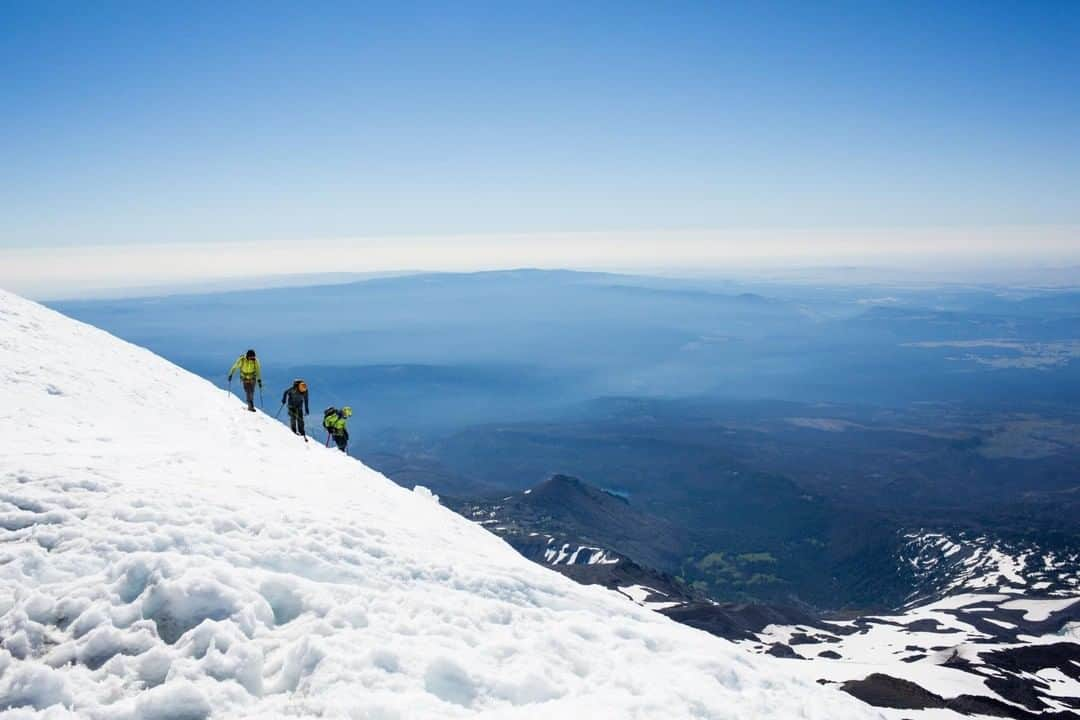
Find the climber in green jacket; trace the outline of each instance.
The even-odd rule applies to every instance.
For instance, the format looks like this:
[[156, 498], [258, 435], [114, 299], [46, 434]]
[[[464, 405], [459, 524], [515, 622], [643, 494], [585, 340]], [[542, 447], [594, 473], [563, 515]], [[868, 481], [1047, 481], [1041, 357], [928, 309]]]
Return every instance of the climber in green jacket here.
[[346, 421], [352, 415], [352, 411], [350, 407], [346, 406], [339, 411], [336, 407], [328, 407], [324, 412], [323, 426], [327, 430], [329, 437], [327, 443], [329, 445], [329, 438], [333, 438], [339, 449], [344, 452], [347, 452], [349, 436], [346, 426]]
[[261, 369], [260, 364], [253, 349], [249, 349], [246, 353], [238, 358], [229, 371], [228, 379], [230, 383], [235, 372], [239, 370], [241, 379], [245, 393], [249, 411], [254, 412], [254, 392], [256, 383], [261, 390], [262, 386]]

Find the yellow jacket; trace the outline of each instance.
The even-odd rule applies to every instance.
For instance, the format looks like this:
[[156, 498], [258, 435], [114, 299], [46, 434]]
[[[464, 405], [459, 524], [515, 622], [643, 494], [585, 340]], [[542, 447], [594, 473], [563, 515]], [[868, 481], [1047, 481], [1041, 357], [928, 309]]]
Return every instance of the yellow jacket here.
[[261, 380], [261, 368], [258, 358], [250, 359], [242, 355], [237, 360], [230, 369], [229, 374], [230, 378], [237, 370], [239, 370], [242, 381]]

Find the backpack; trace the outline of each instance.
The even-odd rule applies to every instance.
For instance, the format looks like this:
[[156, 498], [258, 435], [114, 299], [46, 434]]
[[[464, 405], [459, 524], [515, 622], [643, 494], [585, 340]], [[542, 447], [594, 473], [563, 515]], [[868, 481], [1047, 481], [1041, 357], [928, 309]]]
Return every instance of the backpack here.
[[332, 419], [337, 417], [339, 411], [333, 406], [329, 406], [324, 411], [323, 427], [329, 431], [331, 428], [331, 423]]

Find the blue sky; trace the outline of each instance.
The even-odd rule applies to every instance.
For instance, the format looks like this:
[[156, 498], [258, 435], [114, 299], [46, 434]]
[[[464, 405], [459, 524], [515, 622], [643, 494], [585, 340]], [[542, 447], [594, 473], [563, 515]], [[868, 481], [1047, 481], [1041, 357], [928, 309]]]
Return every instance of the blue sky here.
[[983, 228], [1080, 224], [1080, 2], [608, 3], [324, 3], [127, 3], [13, 2], [0, 3], [0, 62], [4, 75], [0, 121], [0, 248], [193, 243], [292, 243], [303, 249], [328, 238], [469, 235], [529, 234], [743, 228]]

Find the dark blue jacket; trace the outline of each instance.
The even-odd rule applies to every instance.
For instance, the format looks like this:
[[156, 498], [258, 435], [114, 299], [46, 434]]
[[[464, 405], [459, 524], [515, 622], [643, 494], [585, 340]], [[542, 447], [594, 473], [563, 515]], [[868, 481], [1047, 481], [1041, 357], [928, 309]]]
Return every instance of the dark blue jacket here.
[[305, 413], [309, 413], [309, 400], [307, 391], [301, 392], [294, 384], [284, 392], [282, 398], [282, 404], [287, 403], [291, 409], [300, 409], [302, 406]]

